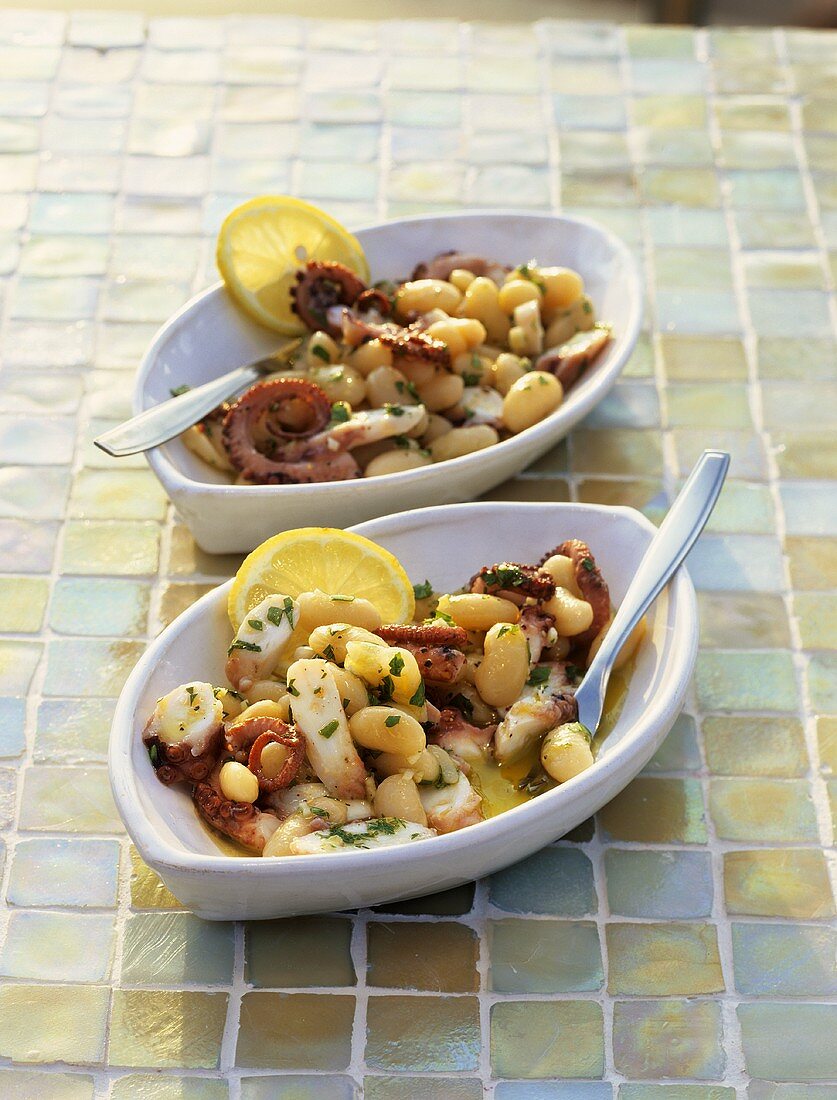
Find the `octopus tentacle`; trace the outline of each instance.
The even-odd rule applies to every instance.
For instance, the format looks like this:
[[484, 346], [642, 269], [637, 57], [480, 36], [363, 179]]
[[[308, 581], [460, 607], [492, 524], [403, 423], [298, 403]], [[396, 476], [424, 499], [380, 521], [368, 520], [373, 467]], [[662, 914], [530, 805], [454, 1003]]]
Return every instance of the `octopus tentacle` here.
[[193, 754], [191, 745], [185, 742], [168, 743], [162, 740], [155, 734], [146, 732], [143, 739], [151, 757], [157, 778], [167, 786], [179, 781], [196, 782], [206, 779], [215, 766], [223, 746], [223, 729], [219, 726], [201, 752]]
[[423, 679], [443, 683], [450, 683], [456, 681], [465, 662], [465, 657], [462, 649], [468, 642], [467, 632], [460, 627], [443, 623], [436, 623], [419, 625], [391, 625], [383, 626], [374, 632], [389, 643], [406, 649], [414, 655]]
[[458, 762], [467, 765], [468, 760], [479, 759], [487, 749], [494, 735], [496, 726], [492, 724], [482, 728], [469, 723], [455, 706], [447, 706], [442, 709], [438, 720], [431, 728], [428, 734], [428, 739], [431, 743], [436, 744], [452, 754]]
[[[225, 417], [223, 431], [224, 444], [232, 464], [247, 480], [260, 484], [288, 484], [343, 480], [359, 476], [360, 471], [354, 459], [344, 449], [331, 450], [322, 439], [310, 440], [328, 425], [331, 414], [331, 403], [322, 388], [309, 380], [298, 378], [277, 378], [255, 384], [231, 406]], [[292, 402], [294, 413], [302, 412], [305, 418], [300, 428], [294, 429], [282, 420], [283, 409], [289, 412]], [[263, 446], [271, 453], [265, 454], [255, 445], [259, 431], [267, 436]]]
[[391, 350], [395, 358], [407, 358], [418, 359], [446, 369], [451, 365], [450, 351], [445, 343], [430, 336], [424, 329], [423, 323], [419, 322], [403, 327], [388, 322], [380, 324], [365, 321], [346, 310], [343, 313], [342, 336], [345, 343], [355, 347], [368, 340], [376, 339], [383, 345]]
[[[252, 743], [248, 759], [248, 767], [257, 777], [260, 789], [264, 793], [271, 793], [286, 787], [294, 780], [305, 757], [305, 742], [295, 730], [280, 720], [268, 719], [253, 719], [254, 724], [263, 723], [265, 727]], [[274, 776], [269, 777], [263, 772], [261, 757], [266, 746], [271, 743], [280, 744], [286, 748], [288, 755], [280, 771]]]
[[536, 605], [530, 605], [522, 608], [520, 614], [519, 625], [527, 640], [529, 646], [530, 662], [535, 665], [540, 659], [541, 653], [550, 643], [551, 637], [553, 645], [556, 636], [554, 631], [555, 623], [554, 616], [544, 611]]
[[432, 261], [419, 263], [414, 269], [411, 278], [414, 280], [426, 278], [448, 280], [452, 272], [457, 269], [466, 270], [479, 277], [486, 276], [500, 283], [510, 268], [495, 261], [492, 261], [478, 255], [452, 250], [438, 254]]
[[296, 275], [297, 285], [291, 288], [292, 309], [309, 329], [326, 331], [334, 337], [341, 337], [340, 325], [329, 320], [328, 312], [332, 307], [342, 305], [349, 306], [354, 304], [367, 289], [366, 285], [348, 266], [332, 261], [310, 261]]
[[552, 556], [559, 555], [569, 557], [573, 562], [576, 582], [583, 598], [593, 609], [593, 620], [591, 626], [583, 633], [572, 638], [573, 650], [586, 651], [596, 637], [609, 621], [611, 611], [609, 589], [587, 544], [577, 539], [570, 539], [561, 543], [542, 558], [540, 564]]
[[546, 602], [555, 594], [555, 584], [552, 578], [538, 567], [524, 564], [504, 562], [490, 566], [485, 566], [470, 579], [469, 586], [471, 592], [498, 595], [521, 606], [528, 596], [539, 602]]

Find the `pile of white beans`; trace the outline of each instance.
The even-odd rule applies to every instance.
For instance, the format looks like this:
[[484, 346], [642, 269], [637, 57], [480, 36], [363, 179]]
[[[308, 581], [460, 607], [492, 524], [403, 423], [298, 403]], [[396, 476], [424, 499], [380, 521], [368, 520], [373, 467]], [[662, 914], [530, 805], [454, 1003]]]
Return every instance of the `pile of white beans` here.
[[[393, 321], [405, 325], [417, 317], [423, 318], [430, 336], [448, 346], [450, 369], [417, 357], [393, 356], [393, 351], [376, 338], [351, 349], [321, 330], [310, 336], [291, 369], [280, 372], [286, 377], [305, 377], [321, 387], [332, 403], [342, 403], [345, 415], [367, 409], [422, 404], [426, 414], [415, 427], [401, 435], [357, 447], [352, 451], [365, 477], [397, 473], [460, 457], [487, 448], [542, 421], [561, 405], [565, 395], [560, 381], [550, 371], [532, 370], [532, 362], [545, 351], [561, 347], [578, 333], [591, 331], [597, 320], [580, 275], [569, 268], [535, 266], [532, 262], [509, 271], [502, 284], [464, 269], [454, 269], [447, 280], [427, 278], [404, 282], [395, 289]], [[186, 442], [204, 459], [218, 465], [206, 440], [190, 439]]]

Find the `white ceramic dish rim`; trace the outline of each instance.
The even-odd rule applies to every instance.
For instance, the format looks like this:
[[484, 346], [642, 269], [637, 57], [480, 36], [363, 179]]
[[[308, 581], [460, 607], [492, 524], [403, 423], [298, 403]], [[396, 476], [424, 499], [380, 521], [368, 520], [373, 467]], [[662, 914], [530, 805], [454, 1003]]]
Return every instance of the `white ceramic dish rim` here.
[[[198, 854], [179, 850], [162, 839], [142, 812], [132, 812], [140, 803], [137, 778], [131, 763], [131, 744], [134, 733], [134, 713], [147, 676], [155, 666], [168, 636], [202, 615], [204, 609], [229, 590], [232, 579], [215, 588], [178, 616], [150, 645], [126, 681], [115, 710], [109, 749], [109, 775], [116, 802], [130, 835], [143, 857], [158, 868], [207, 873], [249, 873], [276, 878], [303, 878], [318, 869], [341, 868], [347, 874], [371, 858], [380, 865], [405, 860], [442, 858], [460, 852], [481, 841], [489, 842], [508, 829], [534, 821], [563, 799], [579, 799], [593, 794], [600, 781], [602, 767], [617, 771], [622, 760], [637, 751], [637, 741], [651, 742], [672, 713], [679, 713], [689, 684], [698, 646], [697, 609], [694, 587], [686, 569], [682, 566], [669, 584], [669, 598], [675, 600], [681, 615], [679, 626], [670, 639], [672, 665], [667, 677], [667, 690], [658, 691], [628, 737], [624, 737], [605, 760], [558, 787], [526, 803], [463, 830], [430, 838], [416, 845], [407, 844], [371, 851], [324, 853], [273, 861], [258, 857]], [[416, 509], [357, 525], [374, 537], [373, 527], [396, 519], [406, 523], [424, 511], [491, 509], [501, 502], [452, 504], [431, 509]], [[622, 514], [650, 533], [657, 531], [653, 524], [637, 510], [622, 506], [571, 504], [573, 510]], [[524, 509], [541, 508], [540, 502], [509, 502]]]
[[[487, 208], [481, 210], [433, 215], [417, 215], [370, 224], [353, 231], [357, 233], [381, 229], [393, 224], [406, 224], [429, 220], [465, 220], [503, 216], [535, 220], [546, 218], [580, 224], [601, 235], [620, 258], [628, 274], [627, 281], [634, 289], [630, 305], [629, 319], [624, 331], [616, 334], [612, 361], [605, 370], [590, 376], [591, 383], [584, 389], [584, 377], [571, 391], [567, 401], [545, 419], [522, 432], [494, 445], [491, 449], [503, 448], [503, 454], [518, 446], [520, 440], [528, 441], [550, 435], [558, 421], [565, 419], [567, 408], [572, 413], [573, 423], [586, 416], [604, 395], [610, 384], [621, 372], [633, 349], [642, 324], [643, 298], [638, 264], [627, 245], [609, 229], [589, 218], [544, 212], [524, 212]], [[237, 485], [198, 481], [184, 474], [166, 455], [161, 446], [146, 452], [147, 460], [168, 491], [199, 491], [217, 496], [226, 496], [276, 499], [277, 494], [315, 498], [320, 494], [327, 498], [340, 483], [323, 482], [295, 485]], [[136, 378], [132, 402], [133, 414], [146, 410], [145, 385], [156, 364], [160, 350], [179, 329], [188, 326], [192, 312], [209, 298], [223, 292], [223, 282], [219, 281], [191, 298], [157, 331], [141, 362]], [[438, 468], [434, 465], [375, 477], [376, 485], [399, 487], [423, 481], [436, 475]], [[452, 474], [473, 462], [480, 451], [445, 461], [445, 470]], [[277, 333], [277, 341], [283, 338]]]

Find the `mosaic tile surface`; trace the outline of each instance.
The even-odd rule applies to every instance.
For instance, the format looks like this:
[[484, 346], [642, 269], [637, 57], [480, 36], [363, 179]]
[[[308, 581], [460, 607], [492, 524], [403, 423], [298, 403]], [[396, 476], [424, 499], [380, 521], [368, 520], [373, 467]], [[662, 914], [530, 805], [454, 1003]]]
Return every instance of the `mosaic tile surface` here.
[[[813, 32], [539, 23], [535, 26], [319, 22], [278, 18], [143, 20], [135, 14], [0, 12], [0, 294], [3, 303], [0, 408], [0, 1094], [47, 1100], [359, 1100], [746, 1100], [837, 1096], [831, 818], [837, 761], [837, 525], [835, 283], [837, 264], [837, 38]], [[92, 437], [128, 414], [133, 371], [156, 326], [213, 277], [213, 237], [226, 210], [245, 196], [271, 188], [304, 195], [354, 227], [381, 217], [496, 204], [590, 214], [623, 235], [643, 265], [647, 286], [646, 328], [617, 388], [572, 437], [492, 497], [630, 502], [656, 520], [704, 445], [731, 451], [732, 475], [710, 527], [690, 560], [703, 615], [700, 660], [685, 712], [646, 771], [592, 821], [522, 863], [473, 886], [376, 910], [242, 926], [203, 923], [187, 912], [131, 849], [110, 797], [104, 760], [113, 701], [146, 640], [237, 565], [201, 552], [175, 517], [141, 458], [115, 464], [92, 447]]]

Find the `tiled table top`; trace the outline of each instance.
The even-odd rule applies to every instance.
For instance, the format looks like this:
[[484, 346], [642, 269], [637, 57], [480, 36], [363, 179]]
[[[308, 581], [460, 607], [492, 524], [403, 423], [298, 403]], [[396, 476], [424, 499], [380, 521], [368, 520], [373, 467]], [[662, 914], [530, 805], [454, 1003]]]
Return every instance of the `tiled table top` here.
[[[0, 268], [3, 278], [3, 361], [0, 376], [0, 819], [6, 856], [0, 886], [0, 1095], [31, 1098], [299, 1098], [391, 1100], [604, 1100], [792, 1100], [836, 1096], [832, 904], [827, 867], [837, 728], [837, 500], [834, 276], [837, 240], [837, 38], [805, 31], [711, 31], [543, 22], [533, 27], [299, 22], [280, 18], [144, 21], [135, 15], [0, 14]], [[353, 226], [387, 215], [494, 204], [589, 213], [621, 233], [645, 264], [648, 326], [619, 386], [569, 441], [493, 496], [631, 503], [656, 517], [704, 444], [732, 451], [732, 480], [690, 565], [700, 593], [703, 645], [687, 710], [647, 771], [597, 817], [537, 856], [470, 889], [378, 911], [241, 926], [202, 923], [184, 911], [133, 853], [111, 802], [104, 763], [112, 702], [147, 638], [237, 564], [198, 552], [141, 460], [113, 463], [91, 447], [91, 437], [126, 414], [134, 367], [157, 324], [213, 276], [213, 236], [227, 208], [266, 189], [304, 194]]]

